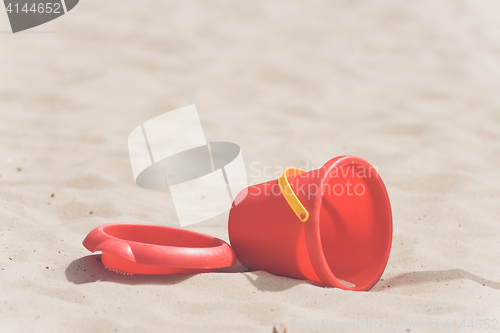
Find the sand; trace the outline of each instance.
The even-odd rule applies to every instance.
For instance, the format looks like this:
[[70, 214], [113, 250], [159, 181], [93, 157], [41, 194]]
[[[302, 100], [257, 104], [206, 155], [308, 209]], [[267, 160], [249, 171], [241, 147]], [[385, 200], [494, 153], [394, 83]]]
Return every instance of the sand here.
[[[500, 327], [500, 204], [500, 99], [500, 37], [499, 4], [494, 1], [294, 1], [158, 1], [136, 2], [84, 0], [65, 16], [24, 33], [10, 34], [6, 13], [0, 13], [0, 332], [271, 332], [276, 323], [283, 322], [290, 332], [357, 331], [417, 332], [452, 331], [461, 324], [488, 331]], [[228, 141], [240, 144], [251, 183], [277, 178], [275, 173], [288, 165], [315, 169], [331, 158], [347, 154], [361, 156], [377, 167], [388, 189], [394, 216], [394, 241], [389, 264], [381, 279], [370, 292], [349, 292], [237, 266], [214, 274], [158, 276], [124, 276], [106, 270], [81, 244], [87, 232], [100, 225], [119, 221], [179, 226], [170, 193], [139, 188], [134, 183], [127, 148], [127, 135], [140, 124], [164, 112], [196, 103], [208, 141]], [[186, 228], [227, 240], [227, 214]]]

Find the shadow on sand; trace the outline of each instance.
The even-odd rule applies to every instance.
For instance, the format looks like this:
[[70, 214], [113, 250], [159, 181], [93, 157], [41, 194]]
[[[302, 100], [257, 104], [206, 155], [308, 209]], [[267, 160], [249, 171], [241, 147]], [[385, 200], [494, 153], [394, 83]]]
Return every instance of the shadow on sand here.
[[[104, 281], [133, 285], [151, 284], [164, 285], [173, 285], [184, 281], [198, 274], [142, 275], [129, 275], [121, 274], [108, 270], [100, 261], [100, 255], [90, 255], [75, 260], [68, 265], [65, 272], [67, 280], [75, 284], [83, 284]], [[375, 292], [384, 290], [389, 286], [393, 287], [409, 285], [416, 285], [431, 282], [435, 282], [467, 279], [489, 288], [500, 290], [500, 283], [486, 279], [461, 269], [450, 269], [448, 270], [424, 271], [404, 273], [377, 283], [370, 291]], [[287, 290], [301, 284], [320, 285], [313, 282], [274, 275], [263, 271], [254, 271], [245, 267], [239, 263], [235, 266], [219, 269], [218, 273], [252, 273], [250, 274], [243, 274], [248, 281], [259, 291], [264, 291], [277, 292]]]
[[473, 281], [486, 287], [498, 290], [500, 289], [500, 283], [486, 279], [461, 269], [455, 269], [428, 271], [424, 271], [404, 273], [389, 279], [385, 279], [382, 284], [380, 281], [371, 291], [379, 291], [383, 289], [387, 286], [393, 287], [407, 285], [415, 285], [430, 282], [434, 282], [458, 280], [465, 279]]
[[[69, 281], [75, 284], [80, 284], [93, 283], [99, 281], [106, 281], [124, 284], [135, 285], [151, 284], [162, 285], [173, 285], [184, 281], [198, 274], [179, 274], [157, 275], [127, 275], [108, 270], [101, 262], [99, 254], [85, 256], [75, 260], [69, 264], [65, 271], [66, 277]], [[230, 267], [218, 269], [217, 272], [230, 274], [235, 273], [253, 273], [244, 275], [258, 290], [276, 292], [289, 289], [297, 285], [306, 283], [310, 285], [310, 282], [275, 275], [261, 271], [254, 271], [249, 269], [238, 262], [236, 265]]]
[[66, 277], [69, 281], [75, 284], [82, 284], [91, 283], [99, 281], [106, 281], [124, 284], [134, 285], [151, 284], [159, 284], [170, 285], [179, 283], [192, 277], [197, 274], [181, 274], [159, 275], [131, 275], [121, 274], [108, 270], [100, 261], [100, 255], [90, 255], [75, 260], [69, 264], [65, 271]]

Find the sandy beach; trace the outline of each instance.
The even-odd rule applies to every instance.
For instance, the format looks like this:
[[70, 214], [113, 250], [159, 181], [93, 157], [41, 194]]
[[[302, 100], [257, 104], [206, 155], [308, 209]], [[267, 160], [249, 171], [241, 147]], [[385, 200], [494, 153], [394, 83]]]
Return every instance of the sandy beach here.
[[[52, 22], [12, 35], [6, 13], [0, 9], [0, 332], [272, 332], [274, 324], [285, 323], [288, 332], [416, 332], [493, 331], [500, 328], [500, 79], [500, 3], [493, 1], [306, 1], [159, 1], [137, 2], [82, 0], [73, 10]], [[212, 273], [153, 276], [127, 276], [108, 271], [81, 243], [92, 229], [103, 224], [123, 222], [180, 226], [169, 191], [143, 189], [134, 184], [126, 138], [135, 127], [162, 113], [196, 103], [207, 141], [232, 141], [241, 147], [250, 184], [276, 179], [283, 167], [294, 166], [313, 170], [339, 155], [358, 155], [377, 167], [391, 199], [394, 224], [392, 252], [381, 280], [368, 292], [351, 292], [249, 269], [241, 264]], [[228, 241], [227, 213], [185, 228]]]

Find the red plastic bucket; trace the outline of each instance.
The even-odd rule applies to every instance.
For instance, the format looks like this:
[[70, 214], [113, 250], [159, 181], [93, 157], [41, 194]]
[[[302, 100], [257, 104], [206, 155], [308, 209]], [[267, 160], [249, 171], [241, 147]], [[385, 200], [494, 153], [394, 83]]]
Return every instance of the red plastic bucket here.
[[230, 242], [239, 261], [252, 269], [263, 270], [279, 275], [314, 281], [327, 286], [332, 286], [347, 290], [368, 290], [377, 283], [384, 271], [390, 254], [392, 239], [392, 216], [389, 198], [385, 187], [376, 169], [365, 160], [354, 156], [341, 156], [328, 161], [322, 168], [307, 172], [292, 168], [287, 169], [279, 179], [249, 187], [248, 192], [242, 191], [235, 199], [236, 205], [230, 210], [228, 227]]

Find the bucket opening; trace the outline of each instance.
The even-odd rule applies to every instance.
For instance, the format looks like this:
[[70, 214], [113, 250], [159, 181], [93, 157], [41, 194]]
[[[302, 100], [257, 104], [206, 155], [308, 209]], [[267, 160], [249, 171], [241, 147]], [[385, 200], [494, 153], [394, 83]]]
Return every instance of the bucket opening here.
[[334, 278], [349, 289], [364, 290], [371, 288], [378, 280], [384, 271], [389, 255], [392, 236], [392, 223], [386, 223], [392, 219], [387, 195], [384, 187], [376, 170], [366, 162], [354, 162], [331, 168], [323, 185], [323, 196], [321, 202], [319, 224], [322, 251], [329, 269]]

